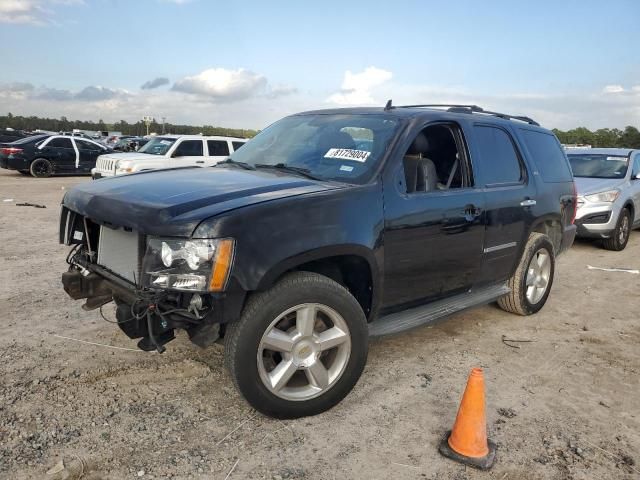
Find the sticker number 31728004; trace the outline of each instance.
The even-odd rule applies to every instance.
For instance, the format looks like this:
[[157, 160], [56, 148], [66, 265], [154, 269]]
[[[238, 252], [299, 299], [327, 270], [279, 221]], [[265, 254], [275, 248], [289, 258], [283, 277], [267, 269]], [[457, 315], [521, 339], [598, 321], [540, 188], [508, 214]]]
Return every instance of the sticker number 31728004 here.
[[331, 158], [347, 160], [351, 160], [365, 163], [371, 152], [360, 150], [352, 149], [332, 148], [327, 151], [323, 158]]

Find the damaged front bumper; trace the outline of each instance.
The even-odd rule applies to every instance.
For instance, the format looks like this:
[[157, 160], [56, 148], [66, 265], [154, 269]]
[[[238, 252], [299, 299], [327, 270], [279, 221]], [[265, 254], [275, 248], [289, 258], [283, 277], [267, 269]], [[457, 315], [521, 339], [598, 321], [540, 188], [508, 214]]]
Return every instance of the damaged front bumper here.
[[70, 270], [62, 274], [62, 282], [65, 292], [74, 300], [87, 299], [82, 309], [93, 310], [113, 301], [117, 304], [116, 313], [117, 324], [126, 335], [133, 339], [139, 339], [138, 347], [146, 351], [156, 350], [161, 353], [165, 350], [164, 345], [175, 337], [175, 329], [182, 329], [187, 332], [191, 341], [202, 348], [209, 346], [218, 340], [223, 330], [222, 325], [239, 317], [246, 293], [240, 291], [217, 294], [202, 294], [138, 288], [133, 284], [97, 264], [90, 262], [78, 252], [69, 259]]

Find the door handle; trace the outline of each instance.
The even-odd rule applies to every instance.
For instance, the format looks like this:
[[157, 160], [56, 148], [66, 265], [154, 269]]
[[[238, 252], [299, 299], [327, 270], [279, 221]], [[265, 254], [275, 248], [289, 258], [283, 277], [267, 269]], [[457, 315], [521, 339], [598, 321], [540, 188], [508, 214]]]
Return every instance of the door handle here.
[[205, 162], [203, 161], [196, 161], [195, 163], [199, 164], [203, 164]]
[[534, 206], [537, 204], [536, 200], [531, 199], [527, 199], [520, 202], [520, 204], [521, 206], [526, 207]]

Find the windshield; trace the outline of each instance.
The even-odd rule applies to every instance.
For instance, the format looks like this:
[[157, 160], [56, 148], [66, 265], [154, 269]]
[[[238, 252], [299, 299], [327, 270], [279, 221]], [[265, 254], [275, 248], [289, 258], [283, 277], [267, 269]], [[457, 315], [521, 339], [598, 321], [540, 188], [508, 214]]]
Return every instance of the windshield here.
[[138, 151], [138, 153], [143, 153], [155, 155], [165, 155], [170, 148], [175, 143], [176, 139], [173, 138], [157, 137], [152, 139], [141, 148]]
[[574, 177], [600, 178], [617, 179], [624, 178], [627, 171], [629, 160], [627, 156], [618, 155], [594, 154], [569, 154], [568, 157], [570, 161]]
[[320, 114], [287, 117], [273, 124], [231, 155], [232, 160], [263, 168], [270, 166], [291, 167], [303, 169], [316, 178], [354, 183], [364, 183], [369, 179], [383, 155], [398, 126], [398, 121], [383, 115]]

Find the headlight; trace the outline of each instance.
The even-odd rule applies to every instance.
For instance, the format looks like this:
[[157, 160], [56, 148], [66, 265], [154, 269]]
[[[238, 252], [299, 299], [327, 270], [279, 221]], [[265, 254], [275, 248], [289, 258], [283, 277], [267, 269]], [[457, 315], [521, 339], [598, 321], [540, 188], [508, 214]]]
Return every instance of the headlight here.
[[123, 161], [118, 161], [116, 164], [116, 171], [122, 173], [129, 173], [133, 172], [133, 168], [129, 162]]
[[620, 192], [617, 190], [613, 190], [589, 195], [584, 196], [588, 201], [596, 203], [611, 203], [615, 201], [618, 197]]
[[192, 291], [210, 291], [215, 292], [222, 291], [226, 288], [232, 264], [235, 244], [233, 239], [173, 239], [149, 238], [143, 264], [145, 286], [153, 288]]

